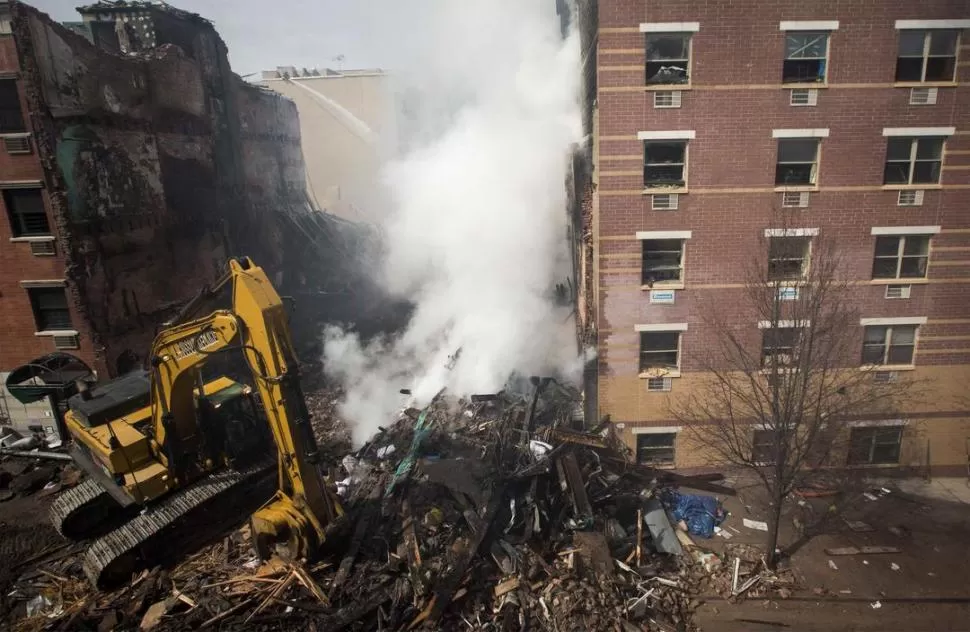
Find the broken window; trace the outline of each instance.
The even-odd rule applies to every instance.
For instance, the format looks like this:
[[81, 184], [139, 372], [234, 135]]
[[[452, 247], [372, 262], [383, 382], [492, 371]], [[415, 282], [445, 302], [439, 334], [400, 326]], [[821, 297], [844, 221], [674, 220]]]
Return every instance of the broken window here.
[[799, 237], [783, 236], [783, 237], [769, 237], [768, 274], [768, 279], [772, 281], [785, 281], [802, 279], [806, 273], [809, 260], [811, 237]]
[[51, 235], [42, 194], [40, 189], [6, 189], [2, 193], [14, 237], [41, 236]]
[[890, 279], [923, 278], [927, 276], [930, 237], [925, 235], [909, 236], [877, 236], [876, 241], [872, 275], [872, 279]]
[[682, 281], [683, 245], [683, 240], [675, 239], [659, 239], [657, 240], [642, 240], [642, 285], [649, 285], [665, 281]]
[[10, 79], [0, 80], [0, 134], [13, 133], [24, 133], [26, 129], [16, 80]]
[[32, 288], [28, 289], [29, 296], [35, 319], [36, 326], [38, 331], [70, 330], [72, 326], [65, 288], [60, 287], [52, 288]]
[[796, 361], [796, 349], [799, 343], [800, 329], [795, 327], [775, 327], [763, 329], [762, 350], [762, 367], [769, 368], [774, 366], [787, 367], [795, 366]]
[[787, 32], [786, 37], [786, 44], [785, 57], [783, 65], [783, 83], [791, 83], [824, 82], [826, 78], [828, 43], [829, 32]]
[[940, 179], [943, 148], [945, 137], [892, 137], [888, 139], [886, 161], [884, 175], [884, 184], [938, 184]]
[[902, 432], [902, 426], [883, 426], [879, 427], [862, 427], [852, 428], [850, 432], [850, 445], [848, 459], [848, 465], [877, 464], [894, 464], [899, 463]]
[[863, 346], [862, 361], [863, 365], [913, 365], [917, 325], [895, 325], [893, 326], [865, 326]]
[[819, 140], [815, 138], [807, 139], [779, 139], [778, 144], [778, 152], [775, 181], [776, 185], [794, 186], [801, 185], [812, 185], [816, 184]]
[[644, 141], [644, 187], [685, 187], [685, 172], [687, 141], [672, 140], [674, 141]]
[[639, 464], [660, 465], [674, 465], [676, 433], [642, 433], [637, 435], [637, 460]]
[[959, 40], [959, 32], [955, 30], [900, 30], [895, 80], [901, 82], [951, 82], [955, 80], [956, 56]]
[[648, 33], [646, 37], [646, 85], [671, 84], [686, 84], [689, 79], [690, 47], [691, 33]]
[[640, 332], [640, 373], [652, 369], [679, 369], [679, 353], [680, 331], [660, 331], [658, 332]]
[[775, 462], [775, 435], [774, 431], [765, 429], [755, 429], [753, 433], [751, 447], [751, 459], [753, 463], [762, 464], [770, 464]]

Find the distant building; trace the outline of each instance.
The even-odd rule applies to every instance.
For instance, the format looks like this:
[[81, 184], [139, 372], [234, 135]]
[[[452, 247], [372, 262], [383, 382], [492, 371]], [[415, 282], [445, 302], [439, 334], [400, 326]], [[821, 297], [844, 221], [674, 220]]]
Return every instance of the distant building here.
[[[105, 378], [143, 366], [157, 328], [205, 285], [221, 276], [228, 256], [250, 255], [284, 286], [305, 284], [300, 268], [320, 270], [319, 224], [330, 219], [312, 210], [307, 198], [296, 108], [289, 98], [243, 81], [230, 70], [225, 43], [207, 20], [158, 2], [106, 2], [79, 8], [83, 21], [66, 28], [27, 4], [2, 2], [0, 6], [0, 311], [0, 385], [13, 368], [59, 349], [79, 356]], [[0, 425], [46, 425], [50, 410], [44, 406], [24, 407], [0, 387]]]
[[348, 219], [372, 221], [380, 217], [381, 207], [378, 183], [382, 159], [395, 148], [396, 138], [394, 101], [389, 78], [381, 69], [342, 70], [297, 68], [290, 66], [262, 72], [261, 84], [289, 98], [296, 104], [299, 114], [308, 189], [321, 208]]
[[[598, 353], [598, 376], [586, 388], [595, 420], [608, 416], [640, 461], [662, 466], [701, 467], [707, 462], [669, 414], [668, 402], [687, 396], [698, 382], [701, 352], [717, 342], [716, 333], [702, 320], [698, 305], [709, 299], [733, 314], [746, 279], [743, 267], [767, 235], [771, 242], [762, 254], [793, 287], [810, 259], [815, 236], [834, 237], [849, 263], [861, 320], [851, 333], [858, 346], [858, 364], [889, 383], [904, 373], [925, 381], [925, 393], [896, 419], [858, 420], [851, 429], [850, 450], [838, 464], [862, 468], [911, 467], [941, 475], [965, 476], [970, 442], [970, 94], [970, 6], [965, 2], [879, 3], [878, 11], [862, 3], [807, 3], [802, 0], [713, 2], [706, 0], [558, 0], [578, 17], [582, 40], [589, 174], [577, 169], [575, 199], [582, 222], [578, 237], [581, 326]], [[792, 208], [797, 226], [781, 230], [770, 224], [778, 208]], [[738, 321], [736, 326], [758, 340], [757, 323]]]

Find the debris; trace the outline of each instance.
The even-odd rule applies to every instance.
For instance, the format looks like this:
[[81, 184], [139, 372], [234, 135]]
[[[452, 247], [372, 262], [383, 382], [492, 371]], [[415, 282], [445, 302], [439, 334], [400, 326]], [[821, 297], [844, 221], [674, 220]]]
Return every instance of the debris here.
[[855, 521], [844, 519], [847, 525], [852, 531], [857, 532], [871, 532], [875, 530], [872, 526], [864, 522], [860, 521]]
[[885, 554], [891, 554], [900, 553], [901, 549], [895, 547], [879, 546], [871, 546], [855, 547], [846, 547], [828, 548], [824, 549], [825, 553], [829, 555], [839, 556], [854, 555]]
[[882, 605], [880, 601], [876, 601], [872, 603], [871, 602], [870, 607], [873, 609], [878, 609], [882, 607]]
[[891, 570], [895, 571], [899, 571], [901, 567], [896, 563], [894, 562], [890, 564], [890, 566]]
[[742, 521], [744, 526], [750, 529], [758, 530], [768, 532], [768, 526], [766, 522], [753, 520], [747, 518], [743, 518]]
[[139, 627], [140, 630], [151, 630], [160, 624], [163, 617], [170, 609], [173, 604], [168, 600], [158, 602], [151, 605], [145, 613], [141, 620]]
[[671, 511], [672, 516], [675, 521], [684, 521], [690, 534], [710, 539], [714, 534], [714, 527], [720, 525], [726, 517], [726, 513], [718, 500], [714, 497], [679, 493], [673, 490], [662, 490], [661, 499], [665, 507]]
[[671, 525], [666, 513], [660, 501], [655, 498], [646, 501], [644, 520], [647, 526], [655, 546], [659, 552], [668, 554], [679, 555], [683, 554], [683, 549], [675, 531]]
[[828, 560], [828, 565], [830, 569], [838, 571], [838, 567], [836, 564], [833, 560]]

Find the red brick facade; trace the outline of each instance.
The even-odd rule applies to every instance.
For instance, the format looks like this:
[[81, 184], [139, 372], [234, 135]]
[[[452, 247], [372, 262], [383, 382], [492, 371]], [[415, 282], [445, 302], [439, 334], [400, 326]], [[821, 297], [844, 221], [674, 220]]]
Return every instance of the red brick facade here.
[[[916, 371], [938, 384], [933, 404], [919, 409], [943, 414], [942, 423], [961, 424], [953, 437], [962, 446], [946, 456], [947, 464], [957, 463], [970, 427], [958, 401], [970, 377], [970, 56], [970, 28], [960, 21], [955, 82], [938, 86], [936, 105], [910, 105], [911, 88], [894, 83], [900, 20], [970, 20], [970, 5], [963, 1], [932, 0], [917, 4], [901, 1], [881, 3], [783, 0], [778, 2], [698, 0], [679, 1], [599, 0], [597, 41], [594, 234], [596, 241], [597, 324], [599, 363], [599, 413], [627, 426], [671, 424], [657, 393], [647, 393], [645, 379], [638, 378], [639, 336], [634, 329], [637, 324], [689, 323], [682, 339], [680, 365], [685, 378], [675, 381], [671, 395], [689, 386], [688, 373], [698, 368], [692, 351], [710, 344], [711, 336], [698, 319], [698, 304], [713, 301], [723, 310], [735, 310], [745, 264], [763, 245], [762, 237], [782, 201], [774, 185], [778, 144], [772, 130], [828, 129], [828, 136], [821, 138], [816, 183], [807, 208], [797, 209], [793, 224], [836, 240], [856, 286], [860, 312], [866, 317], [926, 317], [919, 331]], [[926, 186], [922, 206], [897, 206], [898, 189], [882, 185], [887, 143], [883, 128], [954, 127], [956, 132], [946, 139], [940, 186]], [[932, 238], [927, 280], [913, 284], [908, 300], [886, 300], [884, 283], [871, 282], [875, 240], [872, 227], [940, 226]], [[645, 42], [640, 23], [699, 23], [691, 39], [690, 86], [666, 86], [683, 92], [680, 108], [655, 109], [654, 90], [645, 87]], [[785, 36], [781, 21], [839, 21], [829, 38], [827, 81], [818, 87], [817, 106], [790, 106], [790, 89], [781, 84]], [[688, 146], [686, 188], [675, 211], [651, 211], [651, 196], [644, 193], [642, 132], [693, 130]], [[652, 305], [641, 285], [641, 247], [637, 231], [692, 231], [685, 247], [683, 286], [672, 305]]]

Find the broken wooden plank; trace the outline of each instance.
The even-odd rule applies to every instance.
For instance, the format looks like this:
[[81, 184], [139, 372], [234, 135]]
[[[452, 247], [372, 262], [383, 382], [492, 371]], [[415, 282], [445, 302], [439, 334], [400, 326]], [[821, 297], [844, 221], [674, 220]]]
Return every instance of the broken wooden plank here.
[[494, 594], [495, 598], [499, 598], [507, 593], [517, 589], [520, 585], [520, 581], [518, 577], [511, 577], [494, 586]]
[[857, 547], [851, 546], [849, 547], [844, 547], [828, 548], [824, 549], [826, 554], [836, 556], [860, 555], [883, 554], [892, 554], [901, 553], [901, 549], [896, 547], [884, 546], [869, 546]]
[[585, 484], [574, 452], [568, 452], [556, 461], [561, 475], [564, 481], [573, 505], [575, 520], [580, 525], [588, 525], [593, 521], [592, 509], [586, 491]]

